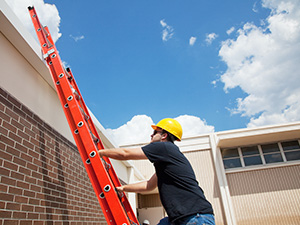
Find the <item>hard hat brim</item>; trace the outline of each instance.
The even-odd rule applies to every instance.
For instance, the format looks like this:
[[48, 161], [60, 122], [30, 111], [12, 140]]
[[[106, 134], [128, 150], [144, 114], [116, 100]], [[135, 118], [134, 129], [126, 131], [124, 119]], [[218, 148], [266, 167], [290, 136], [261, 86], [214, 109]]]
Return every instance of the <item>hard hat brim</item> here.
[[155, 125], [151, 125], [151, 126], [155, 131], [157, 128], [157, 126]]

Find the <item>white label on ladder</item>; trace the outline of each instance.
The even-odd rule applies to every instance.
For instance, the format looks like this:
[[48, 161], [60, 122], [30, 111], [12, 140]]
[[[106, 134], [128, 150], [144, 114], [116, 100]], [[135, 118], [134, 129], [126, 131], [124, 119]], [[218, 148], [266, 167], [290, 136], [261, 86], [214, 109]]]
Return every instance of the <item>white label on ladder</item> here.
[[45, 54], [43, 55], [44, 59], [45, 59], [56, 50], [52, 49], [50, 50]]

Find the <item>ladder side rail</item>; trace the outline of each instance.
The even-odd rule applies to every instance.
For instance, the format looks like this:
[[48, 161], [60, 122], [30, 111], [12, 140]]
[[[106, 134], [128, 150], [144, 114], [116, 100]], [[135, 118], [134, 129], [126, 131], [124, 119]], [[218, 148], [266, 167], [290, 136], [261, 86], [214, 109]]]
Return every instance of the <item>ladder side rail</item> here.
[[[81, 94], [79, 89], [77, 85], [74, 77], [70, 69], [67, 69], [67, 74], [68, 72], [71, 77], [71, 79], [69, 76], [69, 80], [72, 86], [76, 91], [79, 97], [80, 104], [88, 118], [87, 122], [92, 133], [99, 141], [96, 143], [99, 150], [104, 149], [104, 146], [95, 127], [87, 108]], [[121, 184], [112, 166], [110, 159], [106, 157], [102, 157], [106, 164], [109, 166], [108, 171], [111, 178], [114, 184], [114, 186], [121, 186]]]
[[[89, 158], [82, 141], [82, 138], [78, 137], [79, 133], [74, 119], [70, 110], [70, 106], [68, 101], [68, 97], [72, 96], [72, 100], [74, 97], [71, 88], [67, 88], [63, 89], [61, 85], [61, 79], [59, 80], [55, 69], [54, 68], [53, 63], [50, 59], [50, 57], [46, 58], [46, 59], [52, 75], [53, 80], [56, 86], [56, 90], [65, 114], [68, 121], [69, 126], [75, 141], [86, 170], [88, 174], [89, 178], [91, 182], [97, 198], [100, 204], [101, 208], [105, 211], [104, 215], [107, 221], [114, 221], [112, 213], [110, 211], [109, 206], [105, 198], [101, 197], [101, 193], [103, 193], [101, 186], [93, 168], [90, 164]], [[116, 223], [109, 223], [114, 225]]]
[[[67, 73], [70, 75], [69, 80], [72, 86], [76, 91], [79, 96], [79, 100], [82, 101], [81, 104], [84, 110], [84, 113], [88, 115], [88, 119], [89, 118], [87, 122], [90, 122], [90, 127], [92, 131], [91, 132], [96, 136], [99, 141], [100, 139], [100, 143], [95, 143], [98, 144], [98, 149], [104, 149], [103, 145], [96, 129], [95, 128], [89, 113], [83, 99], [74, 77], [70, 69], [67, 69]], [[107, 170], [113, 183], [115, 187], [121, 186], [121, 184], [117, 176], [115, 171], [112, 166], [110, 159], [106, 157], [102, 157], [106, 164], [109, 165], [109, 169], [108, 167]], [[131, 206], [125, 194], [124, 192], [122, 196], [120, 196], [120, 201], [121, 201], [128, 216], [134, 221], [136, 220], [135, 215]]]
[[[80, 98], [81, 103], [84, 110], [85, 114], [87, 114], [89, 118], [87, 122], [90, 122], [89, 125], [92, 131], [91, 131], [97, 138], [100, 142], [101, 143], [95, 143], [98, 145], [98, 149], [104, 149], [104, 148], [98, 133], [91, 118], [83, 99], [74, 77], [70, 69], [67, 69], [67, 73], [70, 75], [69, 80], [71, 84], [76, 91]], [[121, 186], [121, 184], [117, 176], [115, 171], [112, 166], [110, 159], [106, 157], [102, 157], [105, 162], [109, 167], [107, 170], [113, 183], [115, 187]], [[126, 212], [131, 219], [136, 222], [137, 222], [132, 208], [124, 192], [123, 195], [119, 198], [122, 203]]]
[[47, 50], [54, 45], [52, 38], [50, 38], [50, 42], [48, 38], [47, 38], [49, 35], [50, 34], [48, 29], [43, 27], [38, 17], [34, 7], [28, 7], [28, 8], [36, 33], [41, 46], [42, 46], [43, 55], [47, 54]]
[[[44, 28], [46, 29], [39, 29], [41, 26], [34, 9], [34, 7], [32, 12], [30, 9], [30, 13], [32, 16], [32, 20], [36, 29], [40, 43], [41, 44], [45, 59], [46, 57], [47, 59], [47, 63], [50, 64], [52, 63], [49, 68], [51, 68], [52, 76], [53, 79], [55, 84], [58, 85], [56, 79], [54, 79], [55, 75], [57, 78], [57, 72], [61, 75], [66, 75], [63, 68], [62, 69], [62, 64], [54, 44], [52, 40], [51, 36], [47, 27]], [[93, 122], [88, 120], [85, 122], [89, 123], [90, 121], [91, 126], [87, 127], [85, 128], [86, 133], [84, 137], [84, 140], [86, 139], [90, 139], [91, 143], [89, 144], [92, 146], [95, 145], [95, 144], [92, 136], [91, 138], [90, 129], [91, 127], [95, 130], [94, 135], [98, 136], [98, 134], [95, 129], [94, 126]], [[94, 171], [89, 169], [89, 167], [86, 168], [90, 177], [93, 177], [92, 172], [99, 172], [99, 174], [101, 174], [100, 172], [104, 172], [104, 176], [106, 177], [108, 181], [110, 181], [109, 177], [106, 173], [105, 167], [103, 165], [102, 161], [101, 161], [99, 156], [95, 158], [99, 161], [96, 165], [102, 165], [102, 169], [98, 167], [99, 171]], [[82, 156], [84, 163], [87, 157], [86, 147], [82, 147], [83, 143], [82, 142], [80, 143], [83, 139], [82, 137], [78, 139], [75, 135], [73, 139], [77, 140], [77, 145], [82, 149], [80, 152]], [[116, 215], [114, 215], [114, 218], [119, 218], [120, 216], [120, 212], [122, 215], [122, 211], [128, 209], [128, 206], [126, 205], [126, 209], [114, 210], [115, 213], [116, 211]], [[74, 122], [69, 119], [70, 115], [66, 112], [66, 109], [64, 110], [65, 112], [72, 131], [72, 127], [76, 126]], [[101, 141], [99, 137], [100, 143], [99, 141], [100, 145], [99, 147], [94, 146], [95, 152], [97, 152], [97, 148], [103, 149], [103, 146]], [[117, 204], [121, 201], [114, 201], [114, 203], [111, 207], [115, 208], [117, 205], [119, 209], [120, 207], [121, 206]], [[63, 108], [65, 105], [65, 101], [63, 101], [64, 97], [60, 96], [61, 104], [62, 102]], [[85, 121], [83, 120], [84, 114], [83, 116], [79, 109], [79, 112], [77, 112], [77, 115], [81, 115], [81, 117], [82, 117], [80, 121]], [[72, 95], [72, 90], [70, 90], [68, 96], [73, 96], [73, 100], [77, 99], [75, 98], [77, 97]], [[75, 80], [73, 85], [74, 85], [78, 91], [78, 95], [80, 93], [77, 86]], [[83, 101], [83, 107], [87, 113], [85, 114], [89, 114]], [[138, 223], [136, 219], [134, 214], [133, 213], [133, 218], [129, 218], [132, 220], [137, 222]], [[52, 62], [53, 59], [58, 59], [58, 62], [54, 63], [54, 66]], [[61, 68], [52, 69], [58, 64]], [[52, 45], [47, 46], [44, 42], [48, 43], [52, 43]], [[118, 197], [116, 193], [110, 197]], [[113, 187], [114, 184], [110, 182], [110, 187]], [[44, 32], [48, 32], [48, 35], [44, 34]], [[69, 84], [67, 89], [71, 89], [69, 85], [71, 84]], [[100, 206], [102, 202], [106, 202], [104, 201], [100, 201]], [[115, 171], [113, 169], [109, 170], [114, 172]], [[92, 182], [93, 185], [95, 185], [95, 182]], [[77, 106], [77, 110], [79, 108], [78, 104]], [[129, 203], [129, 207], [131, 210], [131, 207]], [[49, 42], [47, 38], [51, 39], [50, 40]], [[59, 93], [58, 87], [57, 89], [58, 93]], [[50, 46], [52, 48], [49, 50]], [[82, 97], [80, 95], [81, 99], [82, 101]], [[51, 55], [51, 60], [49, 60], [50, 58]], [[114, 175], [116, 178], [115, 172]], [[107, 212], [103, 214], [107, 215], [106, 214]], [[112, 191], [109, 193], [113, 193]], [[109, 219], [111, 218], [107, 218], [105, 219]], [[119, 182], [118, 178], [117, 181]], [[93, 189], [97, 189], [97, 186], [96, 188]], [[101, 177], [103, 174], [100, 177], [101, 180]], [[96, 196], [99, 197], [99, 195]], [[104, 208], [106, 208], [105, 205]], [[45, 40], [46, 37], [46, 42]], [[61, 78], [64, 76], [60, 77]], [[98, 180], [99, 182], [99, 177]], [[131, 214], [130, 217], [132, 216]], [[121, 219], [120, 222], [122, 221]]]
[[[113, 215], [112, 214], [109, 209], [109, 206], [106, 199], [105, 199], [101, 193], [103, 193], [103, 191], [93, 168], [90, 164], [91, 164], [90, 160], [88, 156], [88, 155], [84, 149], [84, 146], [82, 142], [81, 138], [76, 138], [74, 137], [75, 142], [82, 160], [85, 168], [87, 172], [93, 188], [94, 190], [99, 203], [102, 210], [105, 210], [104, 216], [105, 216], [106, 221], [114, 221]], [[73, 131], [73, 136], [78, 134], [77, 128], [73, 120], [69, 123], [70, 125], [71, 131]], [[70, 111], [68, 108], [64, 108], [65, 113], [67, 118], [71, 118], [73, 119]], [[115, 223], [114, 223], [110, 223], [108, 224], [115, 225]]]
[[[56, 75], [58, 74], [59, 80], [59, 85], [64, 93], [65, 98], [68, 99], [68, 104], [70, 111], [71, 116], [74, 120], [78, 133], [74, 138], [82, 140], [83, 147], [79, 152], [85, 152], [89, 157], [91, 164], [96, 175], [99, 181], [100, 185], [109, 206], [109, 209], [105, 209], [105, 213], [110, 212], [112, 213], [113, 217], [117, 224], [130, 224], [128, 217], [124, 210], [123, 206], [121, 204], [117, 194], [114, 188], [115, 187], [107, 173], [106, 169], [99, 157], [98, 150], [91, 135], [88, 124], [85, 119], [85, 117], [80, 110], [80, 106], [77, 99], [72, 90], [66, 76], [62, 75], [64, 71], [62, 67], [60, 59], [55, 50], [49, 57], [52, 63], [52, 67]], [[99, 190], [95, 190], [98, 198], [100, 195]], [[84, 163], [88, 158], [83, 158]], [[92, 183], [96, 183], [92, 179]]]

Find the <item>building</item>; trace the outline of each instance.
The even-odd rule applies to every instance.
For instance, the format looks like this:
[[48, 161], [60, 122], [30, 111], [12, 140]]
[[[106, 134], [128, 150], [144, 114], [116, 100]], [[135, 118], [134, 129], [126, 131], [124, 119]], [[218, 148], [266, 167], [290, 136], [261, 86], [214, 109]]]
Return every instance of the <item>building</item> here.
[[[190, 161], [195, 171], [196, 176], [208, 199], [213, 205], [216, 218], [216, 224], [229, 224], [246, 225], [258, 224], [262, 225], [275, 224], [300, 224], [300, 122], [287, 124], [247, 129], [234, 130], [214, 133], [195, 137], [185, 138], [178, 144], [185, 155]], [[164, 213], [157, 191], [144, 194], [138, 194], [138, 211], [141, 220], [146, 219], [150, 220], [151, 224], [155, 224]], [[134, 164], [143, 175], [148, 179], [154, 172], [153, 166], [147, 161], [135, 161]], [[148, 217], [152, 214], [152, 218]]]
[[[105, 220], [78, 153], [54, 88], [49, 71], [42, 59], [39, 46], [4, 1], [0, 1], [0, 105], [0, 220], [2, 224], [106, 224]], [[193, 166], [197, 177], [208, 199], [212, 202], [215, 212], [217, 224], [239, 224], [300, 224], [300, 122], [257, 128], [227, 131], [187, 138], [178, 144]], [[149, 193], [128, 195], [133, 208], [137, 208], [139, 220], [148, 219], [153, 225], [165, 214], [156, 191]], [[149, 178], [154, 172], [153, 166], [147, 161], [111, 161], [122, 183], [130, 183]], [[92, 117], [105, 147], [116, 147], [105, 133], [104, 129], [95, 117]], [[138, 145], [126, 146], [133, 147]]]

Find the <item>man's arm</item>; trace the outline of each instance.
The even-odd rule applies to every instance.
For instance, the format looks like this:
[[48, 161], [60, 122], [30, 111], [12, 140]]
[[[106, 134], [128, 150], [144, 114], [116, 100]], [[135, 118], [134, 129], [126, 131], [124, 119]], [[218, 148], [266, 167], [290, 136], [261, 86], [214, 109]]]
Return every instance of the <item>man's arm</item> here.
[[99, 150], [98, 152], [100, 156], [105, 156], [113, 159], [120, 160], [135, 160], [148, 159], [141, 148], [120, 148], [116, 148], [114, 149], [107, 149]]
[[138, 183], [128, 184], [123, 186], [117, 187], [116, 188], [118, 192], [124, 192], [122, 191], [129, 192], [143, 192], [150, 191], [156, 188], [157, 186], [157, 177], [155, 173], [148, 181], [143, 181]]

